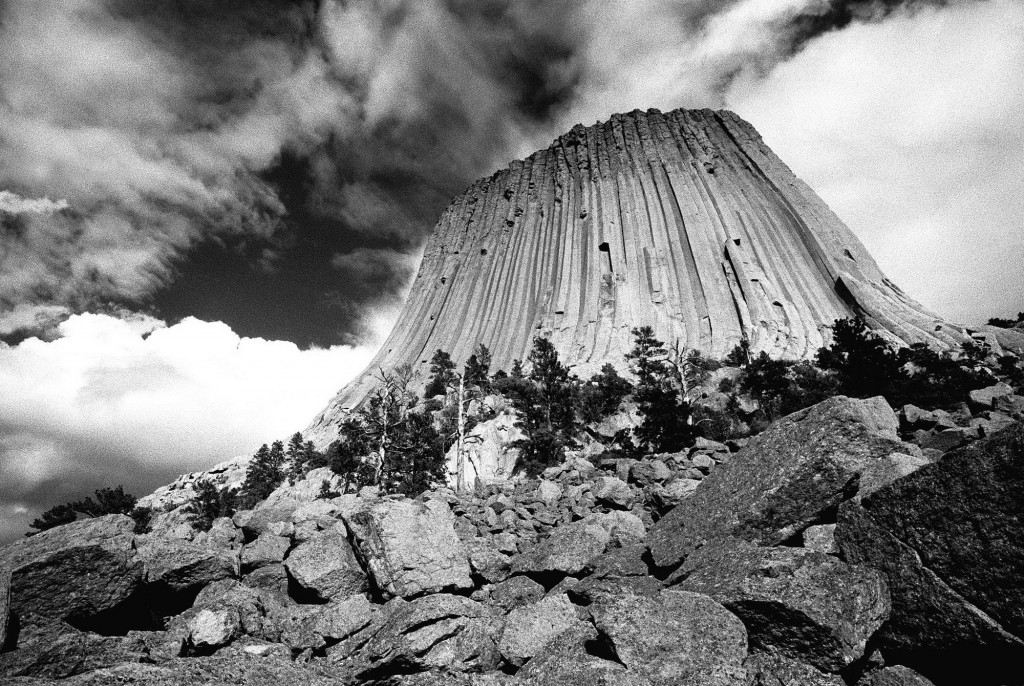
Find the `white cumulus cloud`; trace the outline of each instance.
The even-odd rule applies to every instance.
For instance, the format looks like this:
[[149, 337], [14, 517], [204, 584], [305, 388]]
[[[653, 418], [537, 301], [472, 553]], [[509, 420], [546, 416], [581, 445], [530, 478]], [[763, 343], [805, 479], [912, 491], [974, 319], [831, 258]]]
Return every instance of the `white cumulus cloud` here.
[[47, 342], [33, 337], [15, 346], [0, 346], [0, 503], [0, 540], [21, 534], [38, 511], [98, 486], [123, 484], [138, 496], [184, 472], [202, 469], [239, 454], [251, 453], [259, 445], [300, 431], [331, 396], [368, 362], [373, 349], [336, 346], [326, 349], [301, 350], [291, 342], [238, 337], [227, 325], [190, 318], [171, 326], [145, 315], [123, 316], [78, 314], [58, 326], [59, 338]]

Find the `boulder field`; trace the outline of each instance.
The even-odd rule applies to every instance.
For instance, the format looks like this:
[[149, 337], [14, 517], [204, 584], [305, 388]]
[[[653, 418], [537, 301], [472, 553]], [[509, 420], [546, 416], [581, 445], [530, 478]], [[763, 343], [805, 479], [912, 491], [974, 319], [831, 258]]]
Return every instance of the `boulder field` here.
[[839, 396], [784, 418], [749, 440], [727, 445], [702, 440], [688, 452], [635, 458], [571, 458], [536, 478], [518, 478], [460, 493], [439, 487], [415, 499], [380, 495], [371, 489], [332, 498], [319, 498], [330, 471], [316, 470], [249, 510], [216, 521], [208, 532], [195, 532], [173, 508], [154, 518], [153, 530], [139, 535], [127, 516], [110, 515], [57, 527], [0, 549], [0, 684], [127, 684], [335, 684], [814, 686], [1010, 685], [1024, 683], [1024, 423], [1015, 422], [967, 445], [942, 452], [901, 441], [909, 424], [932, 421], [904, 409], [899, 418], [882, 398], [854, 399]]

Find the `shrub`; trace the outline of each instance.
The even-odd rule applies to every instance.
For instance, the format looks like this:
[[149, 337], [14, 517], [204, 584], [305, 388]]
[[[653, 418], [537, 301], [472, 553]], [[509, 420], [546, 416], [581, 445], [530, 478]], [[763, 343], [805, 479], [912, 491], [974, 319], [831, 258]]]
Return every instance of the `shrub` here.
[[644, 422], [633, 431], [638, 445], [652, 452], [674, 452], [692, 444], [695, 434], [690, 419], [690, 406], [682, 395], [682, 370], [668, 358], [668, 352], [662, 342], [655, 338], [651, 327], [645, 326], [632, 329], [635, 343], [633, 350], [626, 356], [637, 379], [633, 394]]

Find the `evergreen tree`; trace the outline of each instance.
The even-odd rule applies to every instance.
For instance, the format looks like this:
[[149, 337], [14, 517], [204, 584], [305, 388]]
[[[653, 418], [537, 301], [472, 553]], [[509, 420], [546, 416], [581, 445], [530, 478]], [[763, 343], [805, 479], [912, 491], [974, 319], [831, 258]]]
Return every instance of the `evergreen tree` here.
[[204, 479], [199, 481], [194, 485], [195, 495], [186, 507], [185, 512], [193, 527], [201, 531], [208, 531], [216, 519], [220, 517], [231, 517], [235, 511], [238, 494], [237, 489], [219, 489], [210, 479]]
[[644, 421], [634, 432], [638, 445], [654, 452], [674, 452], [692, 444], [695, 434], [690, 419], [690, 406], [682, 396], [681, 371], [670, 359], [665, 345], [654, 336], [653, 329], [649, 326], [633, 328], [634, 348], [626, 357], [631, 363], [631, 371], [638, 377], [633, 394]]
[[42, 513], [40, 517], [33, 520], [29, 525], [37, 531], [31, 531], [26, 534], [30, 536], [53, 527], [73, 522], [80, 518], [93, 518], [111, 514], [130, 514], [136, 504], [136, 498], [132, 495], [125, 492], [122, 485], [112, 488], [106, 487], [95, 490], [93, 496], [88, 496], [80, 500], [58, 505]]
[[585, 423], [596, 423], [617, 411], [622, 401], [632, 390], [632, 384], [626, 379], [620, 376], [612, 364], [606, 362], [599, 373], [595, 374], [580, 390], [579, 399], [579, 415]]
[[485, 395], [491, 391], [490, 368], [492, 357], [488, 348], [482, 343], [477, 346], [474, 352], [469, 358], [464, 368], [464, 378], [467, 386], [478, 390], [480, 394]]
[[265, 499], [281, 484], [285, 477], [284, 467], [285, 457], [284, 447], [281, 441], [276, 441], [268, 448], [267, 444], [262, 445], [253, 457], [246, 471], [246, 477], [241, 487], [239, 502], [243, 509], [249, 509]]
[[579, 428], [575, 398], [577, 387], [568, 370], [560, 361], [553, 345], [546, 338], [536, 337], [529, 356], [530, 372], [526, 380], [516, 374], [516, 366], [504, 386], [518, 415], [517, 425], [527, 436], [514, 444], [520, 449], [520, 460], [526, 474], [535, 474], [563, 459], [565, 448], [575, 444], [574, 438]]
[[455, 365], [448, 353], [438, 348], [431, 359], [430, 364], [431, 379], [424, 390], [424, 398], [430, 398], [441, 395], [445, 395], [456, 381], [456, 376], [454, 372]]
[[329, 446], [326, 455], [326, 462], [333, 472], [344, 478], [344, 492], [349, 492], [350, 488], [357, 491], [360, 487], [373, 484], [373, 465], [366, 459], [372, 451], [367, 433], [358, 418], [349, 417], [341, 424], [339, 438]]
[[381, 481], [382, 490], [387, 493], [402, 493], [408, 496], [416, 496], [429, 488], [432, 483], [444, 480], [446, 467], [444, 446], [441, 436], [434, 426], [432, 418], [427, 413], [411, 412], [406, 417], [404, 422], [395, 427], [389, 457], [385, 463]]
[[897, 354], [882, 338], [872, 332], [863, 317], [859, 315], [854, 318], [836, 320], [833, 326], [833, 341], [830, 346], [819, 349], [816, 356], [816, 362], [819, 368], [836, 371], [842, 393], [859, 398], [881, 395], [892, 398], [903, 376]]

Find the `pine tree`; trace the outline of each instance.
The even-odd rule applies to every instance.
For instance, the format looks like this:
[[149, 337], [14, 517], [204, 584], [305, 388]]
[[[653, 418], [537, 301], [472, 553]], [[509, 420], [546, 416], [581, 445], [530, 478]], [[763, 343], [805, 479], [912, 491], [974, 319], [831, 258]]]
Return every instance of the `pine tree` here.
[[239, 502], [243, 508], [251, 508], [268, 497], [282, 482], [285, 477], [284, 467], [285, 457], [284, 447], [282, 441], [274, 441], [269, 448], [266, 444], [262, 445], [253, 457], [246, 471], [246, 477], [241, 487]]
[[438, 348], [431, 359], [430, 364], [431, 379], [424, 390], [424, 398], [431, 398], [441, 395], [445, 395], [456, 380], [454, 371], [455, 365], [448, 353]]
[[80, 500], [58, 505], [42, 513], [40, 517], [33, 520], [29, 525], [37, 531], [30, 531], [26, 535], [30, 536], [41, 531], [65, 524], [73, 522], [80, 518], [93, 518], [111, 514], [130, 514], [136, 506], [136, 498], [132, 495], [125, 492], [123, 486], [119, 485], [113, 488], [105, 487], [94, 491], [93, 496], [88, 496]]
[[576, 382], [569, 374], [568, 368], [561, 364], [554, 346], [546, 338], [536, 337], [528, 359], [531, 366], [528, 378], [517, 377], [515, 364], [512, 375], [504, 386], [518, 414], [517, 425], [526, 434], [526, 438], [516, 442], [524, 470], [529, 474], [535, 474], [564, 458], [565, 448], [575, 444], [574, 437], [579, 428], [575, 398], [577, 390]]
[[690, 418], [690, 408], [682, 394], [681, 369], [671, 360], [664, 343], [656, 338], [650, 325], [633, 329], [634, 348], [626, 357], [631, 363], [631, 371], [638, 377], [633, 395], [638, 405], [638, 409], [645, 421], [633, 430], [639, 445], [653, 452], [674, 452], [692, 444], [695, 434]]
[[491, 383], [489, 375], [492, 358], [490, 350], [481, 342], [469, 358], [464, 368], [464, 378], [467, 386], [478, 390], [480, 394], [485, 395], [491, 391]]
[[204, 479], [194, 483], [195, 495], [186, 507], [185, 512], [193, 527], [201, 531], [208, 531], [216, 519], [220, 517], [231, 517], [235, 511], [238, 494], [237, 489], [219, 489], [210, 479]]

